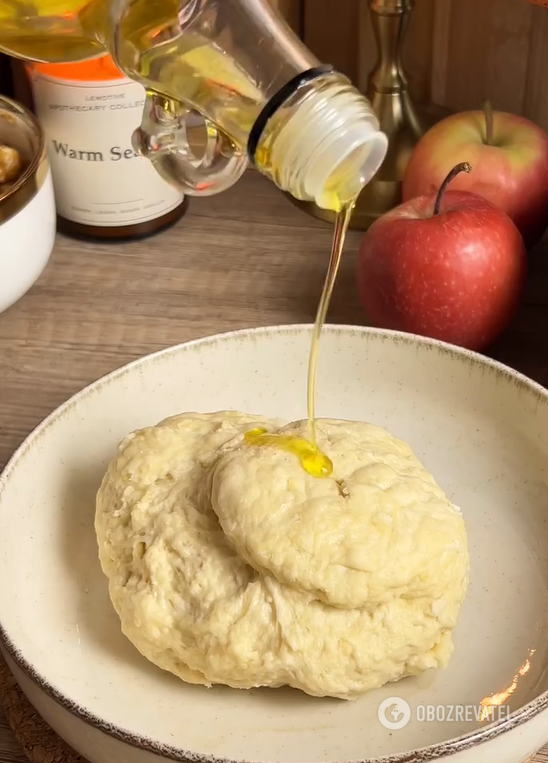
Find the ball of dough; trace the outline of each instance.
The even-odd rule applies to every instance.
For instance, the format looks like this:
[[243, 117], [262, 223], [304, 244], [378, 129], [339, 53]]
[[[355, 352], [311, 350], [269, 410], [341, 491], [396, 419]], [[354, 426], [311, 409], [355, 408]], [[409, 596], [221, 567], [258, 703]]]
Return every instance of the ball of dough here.
[[[313, 695], [350, 699], [385, 683], [448, 664], [452, 649], [451, 636], [466, 589], [469, 566], [463, 520], [405, 445], [373, 426], [343, 422], [319, 422], [322, 441], [335, 466], [332, 478], [308, 478], [291, 453], [243, 445], [244, 432], [257, 426], [276, 433], [284, 423], [230, 411], [214, 414], [183, 414], [127, 436], [110, 464], [97, 497], [96, 526], [101, 564], [109, 582], [110, 595], [125, 634], [148, 660], [191, 683], [223, 684], [237, 688], [292, 686]], [[319, 514], [313, 542], [323, 562], [299, 544], [299, 532], [289, 532], [281, 556], [263, 551], [261, 538], [249, 530], [256, 526], [252, 508], [264, 503], [261, 515], [270, 528], [263, 536], [269, 549], [285, 527], [293, 527], [299, 512], [312, 529], [314, 506]], [[370, 531], [384, 538], [374, 560], [387, 564], [387, 584], [383, 595], [383, 569], [347, 562], [351, 526], [371, 549]], [[351, 581], [333, 606], [330, 565], [335, 565], [342, 580], [351, 570]], [[347, 555], [341, 570], [328, 546], [328, 528], [333, 527], [332, 545]], [[379, 494], [390, 493], [388, 519], [382, 525]], [[415, 478], [420, 489], [411, 502], [401, 497]], [[276, 496], [287, 502], [289, 524], [279, 523], [285, 507], [275, 504]], [[341, 502], [352, 499], [351, 520], [344, 520]], [[391, 543], [398, 554], [406, 547], [411, 559], [391, 557]], [[429, 546], [419, 550], [410, 546], [433, 536]], [[359, 590], [362, 583], [377, 598], [373, 602]], [[399, 526], [400, 514], [410, 514], [418, 510], [417, 523], [407, 516]], [[302, 432], [302, 424], [292, 424], [288, 430]], [[239, 478], [241, 505], [236, 505]], [[357, 520], [361, 505], [364, 527]], [[438, 569], [438, 580], [428, 579]], [[444, 544], [448, 569], [443, 564]], [[384, 536], [378, 527], [388, 527]]]
[[[468, 564], [464, 523], [458, 509], [452, 505], [407, 444], [377, 426], [355, 422], [323, 420], [316, 424], [317, 445], [331, 458], [334, 468], [330, 479], [318, 479], [305, 472], [296, 457], [280, 450], [242, 444], [221, 456], [214, 469], [212, 487], [212, 505], [224, 532], [240, 554], [254, 568], [269, 572], [286, 585], [309, 593], [328, 604], [348, 608], [372, 608], [395, 598], [441, 600], [465, 575]], [[283, 427], [279, 433], [307, 437], [308, 424], [307, 420]]]

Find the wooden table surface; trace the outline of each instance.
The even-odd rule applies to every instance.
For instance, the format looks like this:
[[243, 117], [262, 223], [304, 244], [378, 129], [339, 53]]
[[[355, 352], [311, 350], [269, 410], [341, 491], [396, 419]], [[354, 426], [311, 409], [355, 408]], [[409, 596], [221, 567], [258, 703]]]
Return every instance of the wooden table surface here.
[[[15, 448], [46, 414], [91, 381], [131, 360], [170, 345], [214, 333], [253, 326], [313, 321], [329, 254], [331, 228], [299, 211], [267, 181], [251, 172], [233, 189], [215, 198], [192, 200], [188, 214], [174, 227], [148, 240], [123, 244], [82, 243], [59, 236], [50, 264], [34, 288], [12, 308], [0, 315], [0, 469]], [[511, 328], [489, 353], [548, 387], [548, 243], [539, 246], [534, 256], [525, 303]], [[360, 233], [351, 231], [332, 305], [329, 322], [359, 324], [365, 322], [356, 294], [354, 272]], [[22, 763], [23, 758], [0, 711], [0, 763]], [[548, 752], [535, 758], [535, 763], [548, 763]]]

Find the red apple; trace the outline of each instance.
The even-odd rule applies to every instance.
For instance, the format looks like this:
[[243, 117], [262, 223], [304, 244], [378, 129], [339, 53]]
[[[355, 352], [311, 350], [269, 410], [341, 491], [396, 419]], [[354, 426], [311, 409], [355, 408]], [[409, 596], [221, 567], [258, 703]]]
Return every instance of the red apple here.
[[427, 336], [475, 350], [485, 348], [508, 326], [520, 301], [526, 273], [526, 250], [518, 229], [502, 210], [479, 195], [460, 191], [445, 191], [451, 180], [463, 171], [470, 172], [471, 166], [465, 164], [454, 167], [437, 195], [420, 196], [402, 204], [376, 221], [365, 235], [360, 247], [358, 266], [358, 289], [363, 306], [371, 322], [376, 326]]
[[477, 193], [503, 209], [516, 224], [529, 248], [537, 242], [548, 226], [548, 135], [540, 128], [526, 119], [511, 114], [499, 112], [492, 113], [487, 104], [484, 111], [470, 111], [448, 117], [436, 125], [419, 141], [407, 165], [403, 181], [403, 202], [415, 197], [435, 193], [453, 166], [461, 162], [469, 162], [475, 170], [471, 175], [461, 174], [454, 182], [451, 190], [463, 190]]

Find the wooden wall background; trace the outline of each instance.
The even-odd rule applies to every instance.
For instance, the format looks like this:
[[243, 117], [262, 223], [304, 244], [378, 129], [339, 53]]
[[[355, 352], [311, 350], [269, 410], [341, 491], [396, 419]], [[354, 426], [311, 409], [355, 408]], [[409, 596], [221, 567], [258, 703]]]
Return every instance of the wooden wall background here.
[[[548, 9], [534, 6], [524, 0], [416, 0], [416, 6], [406, 41], [404, 58], [414, 96], [422, 104], [433, 104], [455, 111], [479, 107], [486, 97], [490, 98], [495, 108], [525, 115], [548, 130]], [[272, 0], [282, 11], [290, 23], [319, 58], [334, 65], [349, 75], [362, 90], [375, 60], [375, 49], [369, 17], [368, 0]]]

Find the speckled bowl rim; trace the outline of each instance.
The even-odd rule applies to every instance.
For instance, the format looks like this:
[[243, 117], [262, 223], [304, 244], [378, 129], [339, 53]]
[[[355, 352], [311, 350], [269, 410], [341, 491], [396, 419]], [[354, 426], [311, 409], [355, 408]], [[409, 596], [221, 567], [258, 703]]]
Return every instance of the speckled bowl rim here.
[[[238, 339], [246, 340], [274, 334], [299, 335], [312, 332], [312, 324], [292, 324], [243, 329], [207, 336], [165, 348], [132, 361], [105, 375], [85, 387], [54, 410], [28, 435], [9, 460], [0, 475], [0, 499], [19, 462], [55, 421], [75, 407], [86, 397], [99, 391], [102, 387], [147, 363], [153, 363], [160, 357]], [[181, 763], [246, 763], [244, 759], [234, 760], [213, 755], [202, 754], [167, 745], [123, 729], [92, 713], [63, 694], [47, 681], [32, 664], [27, 661], [4, 628], [0, 616], [0, 642], [17, 667], [37, 685], [45, 694], [83, 722], [132, 747]], [[344, 763], [424, 763], [455, 754], [484, 743], [523, 724], [548, 708], [548, 690], [514, 712], [506, 719], [494, 722], [482, 728], [440, 743], [393, 755], [344, 761]], [[548, 402], [548, 390], [524, 375], [499, 362], [474, 352], [436, 340], [396, 331], [357, 326], [327, 324], [324, 330], [328, 334], [359, 335], [392, 340], [395, 344], [421, 346], [437, 350], [440, 354], [449, 355], [461, 362], [487, 367], [506, 380], [512, 382], [520, 389], [535, 393], [538, 398]]]

